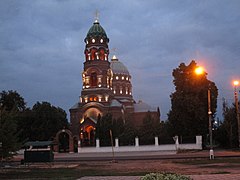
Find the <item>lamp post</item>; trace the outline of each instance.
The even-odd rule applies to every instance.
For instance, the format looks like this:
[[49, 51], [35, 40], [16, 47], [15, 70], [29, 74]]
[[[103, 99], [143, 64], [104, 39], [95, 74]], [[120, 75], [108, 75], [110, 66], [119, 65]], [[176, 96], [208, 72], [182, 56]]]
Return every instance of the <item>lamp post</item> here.
[[[209, 132], [209, 136], [210, 148], [209, 155], [210, 159], [214, 159], [213, 143], [212, 138], [213, 140], [212, 135], [212, 118], [211, 103], [211, 91], [209, 86], [207, 91], [208, 105], [208, 121], [209, 125], [208, 126]], [[198, 75], [200, 75], [204, 73], [205, 72], [204, 69], [205, 68], [199, 67], [195, 69], [195, 73]]]
[[234, 94], [235, 100], [236, 112], [238, 127], [238, 144], [240, 149], [240, 119], [239, 114], [238, 99], [238, 95], [237, 86], [239, 85], [239, 81], [235, 81], [233, 82], [234, 88]]

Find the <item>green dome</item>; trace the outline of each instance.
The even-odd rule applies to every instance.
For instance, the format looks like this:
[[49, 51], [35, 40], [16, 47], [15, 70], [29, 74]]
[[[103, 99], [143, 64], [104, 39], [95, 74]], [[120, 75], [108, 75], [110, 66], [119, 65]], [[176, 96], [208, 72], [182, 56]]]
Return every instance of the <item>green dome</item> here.
[[87, 37], [85, 38], [93, 38], [100, 37], [108, 39], [107, 35], [105, 31], [98, 21], [96, 22], [94, 22], [94, 23], [90, 29], [89, 30], [87, 34]]

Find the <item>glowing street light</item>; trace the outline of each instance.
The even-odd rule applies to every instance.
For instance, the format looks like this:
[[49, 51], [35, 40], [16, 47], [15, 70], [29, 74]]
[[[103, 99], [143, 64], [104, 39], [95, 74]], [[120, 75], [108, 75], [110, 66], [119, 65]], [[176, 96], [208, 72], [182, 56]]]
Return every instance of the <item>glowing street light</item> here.
[[[212, 142], [212, 121], [211, 117], [212, 119], [211, 103], [211, 93], [210, 88], [209, 86], [207, 91], [208, 97], [208, 115], [209, 127], [209, 131], [210, 147], [210, 152], [209, 150], [210, 157], [209, 155], [210, 159], [214, 159], [213, 143]], [[205, 71], [203, 67], [198, 67], [195, 69], [195, 73], [198, 75], [201, 75], [205, 73]]]
[[195, 73], [198, 75], [200, 75], [204, 73], [205, 72], [203, 67], [198, 67], [195, 69]]
[[239, 85], [239, 81], [235, 80], [234, 82], [233, 80], [234, 90], [235, 103], [236, 111], [237, 118], [238, 128], [238, 135], [239, 149], [240, 147], [240, 119], [239, 114], [238, 99], [238, 95], [237, 86]]
[[234, 82], [233, 80], [233, 84], [235, 87], [239, 85], [239, 81], [235, 80]]

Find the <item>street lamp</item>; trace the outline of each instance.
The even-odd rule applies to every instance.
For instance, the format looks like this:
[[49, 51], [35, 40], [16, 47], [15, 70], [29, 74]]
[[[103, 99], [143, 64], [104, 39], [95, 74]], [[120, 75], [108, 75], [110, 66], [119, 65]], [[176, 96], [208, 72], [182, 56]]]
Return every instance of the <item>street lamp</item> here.
[[238, 97], [237, 86], [239, 85], [239, 81], [234, 80], [236, 81], [233, 82], [234, 88], [234, 94], [235, 100], [236, 112], [238, 127], [238, 135], [239, 149], [240, 147], [240, 121], [239, 112], [238, 101]]
[[[207, 93], [208, 97], [207, 95], [208, 99], [208, 117], [209, 127], [208, 125], [209, 130], [209, 134], [210, 148], [209, 154], [210, 159], [214, 159], [213, 143], [212, 138], [213, 140], [212, 135], [212, 118], [211, 103], [211, 94], [210, 87], [208, 87]], [[198, 67], [195, 69], [195, 73], [198, 75], [200, 75], [204, 73], [205, 72], [203, 67]]]

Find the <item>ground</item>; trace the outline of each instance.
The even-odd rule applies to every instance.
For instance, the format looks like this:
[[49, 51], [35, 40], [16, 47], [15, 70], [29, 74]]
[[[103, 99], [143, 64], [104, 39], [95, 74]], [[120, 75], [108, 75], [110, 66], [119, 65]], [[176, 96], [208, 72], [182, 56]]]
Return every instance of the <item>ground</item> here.
[[30, 164], [29, 166], [16, 164], [5, 168], [1, 168], [0, 175], [0, 179], [17, 179], [32, 178], [36, 179], [40, 178], [63, 179], [74, 179], [79, 178], [85, 176], [126, 176], [142, 176], [148, 173], [153, 172], [168, 172], [182, 174], [186, 175], [207, 174], [240, 174], [240, 157], [234, 158], [221, 158], [213, 160], [203, 159], [185, 159], [143, 160], [121, 160], [116, 162], [108, 161], [92, 161], [70, 162], [59, 162], [52, 164], [46, 164], [40, 163]]

